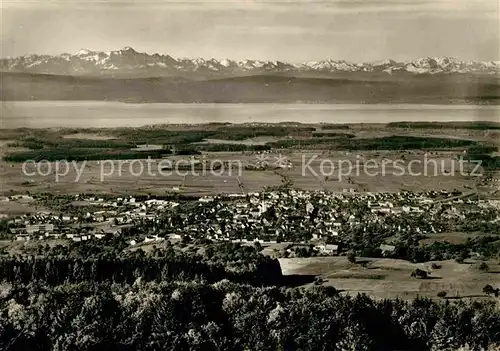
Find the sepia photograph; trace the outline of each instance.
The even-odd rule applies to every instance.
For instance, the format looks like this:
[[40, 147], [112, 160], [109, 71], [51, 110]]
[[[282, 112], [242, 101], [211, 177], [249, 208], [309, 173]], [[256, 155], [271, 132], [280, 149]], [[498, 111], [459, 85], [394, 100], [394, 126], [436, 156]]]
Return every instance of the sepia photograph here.
[[1, 0], [0, 13], [0, 350], [82, 350], [317, 351], [500, 351], [500, 2], [489, 0]]

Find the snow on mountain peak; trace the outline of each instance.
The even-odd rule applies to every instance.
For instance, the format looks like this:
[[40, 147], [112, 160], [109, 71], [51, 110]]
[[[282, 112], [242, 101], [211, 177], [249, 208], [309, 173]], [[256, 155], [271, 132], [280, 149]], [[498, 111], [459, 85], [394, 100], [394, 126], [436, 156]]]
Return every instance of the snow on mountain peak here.
[[500, 62], [496, 61], [482, 62], [474, 62], [462, 61], [453, 57], [423, 57], [404, 62], [399, 62], [388, 60], [366, 63], [354, 63], [343, 60], [334, 60], [330, 58], [320, 61], [312, 61], [293, 64], [280, 61], [271, 61], [246, 59], [239, 61], [234, 61], [229, 59], [173, 58], [167, 55], [140, 53], [131, 47], [127, 46], [121, 49], [105, 52], [82, 49], [73, 54], [62, 54], [57, 56], [43, 55], [29, 55], [11, 58], [0, 59], [1, 67], [5, 71], [63, 74], [93, 74], [97, 72], [104, 73], [108, 71], [122, 71], [132, 74], [136, 72], [149, 72], [156, 75], [173, 75], [198, 72], [198, 73], [217, 72], [227, 75], [249, 73], [255, 74], [280, 72], [299, 73], [308, 73], [335, 74], [339, 72], [384, 72], [389, 75], [404, 72], [414, 74], [465, 73], [500, 74]]
[[87, 49], [83, 49], [83, 48], [79, 50], [73, 55], [76, 56], [84, 56], [88, 55], [92, 53], [93, 52]]
[[227, 67], [229, 67], [230, 66], [232, 62], [228, 59], [223, 59], [219, 62], [222, 66]]
[[126, 46], [121, 49], [117, 50], [114, 50], [109, 53], [110, 54], [120, 55], [125, 54], [137, 54], [138, 52], [133, 49], [133, 48], [129, 46]]
[[376, 66], [391, 66], [396, 64], [396, 62], [394, 60], [388, 59], [387, 60], [377, 61], [369, 63], [369, 65]]

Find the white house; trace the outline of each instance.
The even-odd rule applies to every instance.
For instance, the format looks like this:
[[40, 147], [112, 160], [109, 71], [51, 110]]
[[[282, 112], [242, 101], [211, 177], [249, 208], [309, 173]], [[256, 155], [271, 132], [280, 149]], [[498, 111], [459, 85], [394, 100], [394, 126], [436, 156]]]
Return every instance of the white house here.
[[330, 255], [337, 252], [338, 248], [338, 245], [332, 244], [324, 244], [315, 246], [321, 253], [326, 254], [330, 254]]

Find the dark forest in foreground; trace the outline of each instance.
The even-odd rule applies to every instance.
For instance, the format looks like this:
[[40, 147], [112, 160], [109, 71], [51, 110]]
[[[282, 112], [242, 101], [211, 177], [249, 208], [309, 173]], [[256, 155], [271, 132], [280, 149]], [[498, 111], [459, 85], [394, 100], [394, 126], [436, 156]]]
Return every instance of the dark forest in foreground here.
[[1, 302], [0, 331], [0, 348], [11, 350], [260, 350], [455, 350], [466, 344], [473, 350], [480, 350], [500, 342], [500, 315], [493, 303], [450, 303], [419, 299], [409, 302], [398, 300], [375, 301], [363, 295], [354, 298], [338, 294], [334, 289], [318, 288], [307, 290], [297, 288], [255, 287], [225, 281], [214, 284], [191, 282], [166, 281], [168, 282], [129, 285], [107, 284], [68, 284], [52, 288], [31, 286], [12, 290]]
[[[466, 344], [473, 351], [500, 343], [500, 313], [492, 302], [437, 301], [419, 299], [409, 302], [398, 300], [375, 301], [364, 295], [349, 297], [330, 287], [297, 288], [280, 279], [281, 273], [276, 265], [277, 261], [266, 259], [251, 247], [231, 246], [214, 247], [201, 256], [185, 253], [176, 253], [173, 248], [154, 250], [147, 254], [140, 250], [133, 253], [120, 253], [118, 242], [98, 247], [76, 243], [62, 258], [58, 248], [44, 252], [43, 256], [3, 257], [0, 263], [0, 271], [4, 282], [0, 302], [0, 349], [5, 350], [242, 350], [454, 350]], [[231, 273], [218, 266], [222, 262], [233, 267]], [[271, 283], [267, 278], [274, 277], [275, 283]]]
[[297, 102], [318, 103], [378, 103], [475, 104], [498, 104], [500, 100], [500, 85], [497, 76], [451, 75], [430, 75], [408, 76], [397, 78], [388, 75], [384, 78], [365, 80], [356, 77], [342, 76], [338, 78], [318, 78], [273, 76], [265, 75], [198, 81], [172, 77], [142, 78], [129, 79], [123, 78], [84, 77], [21, 73], [2, 73], [2, 86], [1, 97], [3, 101], [22, 100], [85, 100], [139, 102], [202, 103], [289, 103]]

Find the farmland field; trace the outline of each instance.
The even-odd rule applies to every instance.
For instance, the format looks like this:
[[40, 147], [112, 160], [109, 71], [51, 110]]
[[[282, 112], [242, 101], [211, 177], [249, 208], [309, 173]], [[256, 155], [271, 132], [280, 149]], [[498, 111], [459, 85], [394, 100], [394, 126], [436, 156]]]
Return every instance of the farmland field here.
[[[337, 289], [349, 294], [365, 293], [375, 298], [394, 298], [411, 299], [417, 296], [435, 298], [438, 292], [446, 290], [449, 299], [462, 298], [485, 299], [489, 298], [482, 292], [482, 288], [488, 284], [494, 285], [500, 283], [499, 265], [495, 262], [487, 262], [490, 267], [490, 272], [483, 272], [477, 269], [478, 262], [468, 260], [462, 264], [452, 261], [440, 261], [441, 269], [431, 269], [431, 262], [414, 264], [407, 261], [390, 259], [358, 258], [357, 263], [349, 263], [346, 257], [314, 257], [312, 258], [283, 258], [279, 259], [284, 275], [298, 274], [303, 275], [314, 275], [323, 278], [326, 286], [333, 286]], [[417, 268], [432, 272], [429, 279], [418, 279], [410, 277], [411, 272]]]
[[[211, 153], [204, 155], [203, 159], [208, 162], [232, 161], [233, 167], [218, 171], [188, 170], [180, 172], [160, 172], [157, 168], [165, 159], [151, 160], [151, 173], [147, 172], [147, 160], [126, 160], [90, 161], [69, 163], [66, 171], [65, 165], [60, 165], [59, 177], [55, 171], [55, 163], [51, 163], [52, 172], [46, 175], [48, 168], [41, 173], [30, 175], [36, 171], [33, 165], [27, 165], [28, 175], [24, 174], [23, 164], [0, 161], [0, 177], [3, 183], [0, 192], [4, 195], [26, 191], [76, 194], [88, 192], [122, 194], [149, 194], [161, 195], [173, 191], [193, 195], [206, 195], [262, 191], [266, 187], [282, 185], [285, 179], [290, 181], [293, 187], [306, 190], [323, 190], [339, 192], [353, 190], [358, 191], [387, 191], [391, 192], [403, 190], [421, 191], [438, 189], [467, 191], [473, 187], [478, 178], [465, 175], [439, 172], [435, 174], [432, 163], [429, 166], [425, 177], [425, 155], [409, 155], [405, 165], [412, 160], [419, 160], [421, 164], [413, 163], [411, 169], [414, 174], [402, 174], [388, 164], [383, 169], [382, 160], [400, 157], [402, 153], [379, 152], [376, 157], [374, 152], [362, 152], [348, 155], [342, 152], [334, 152], [327, 154], [309, 150], [302, 152], [298, 151], [288, 152], [282, 155], [293, 164], [289, 169], [248, 170], [243, 167], [255, 161], [258, 154], [226, 153]], [[450, 154], [434, 155], [439, 168], [443, 164], [446, 169], [450, 167]], [[362, 162], [356, 163], [358, 156], [377, 161], [377, 166], [366, 170]], [[166, 159], [173, 162], [180, 159], [189, 163], [190, 157], [173, 156]], [[329, 161], [323, 169], [328, 176], [321, 175], [321, 160]], [[352, 165], [340, 171], [337, 165], [344, 165], [346, 161], [351, 161]], [[311, 160], [308, 167], [304, 166]], [[142, 166], [143, 172], [139, 173]]]

